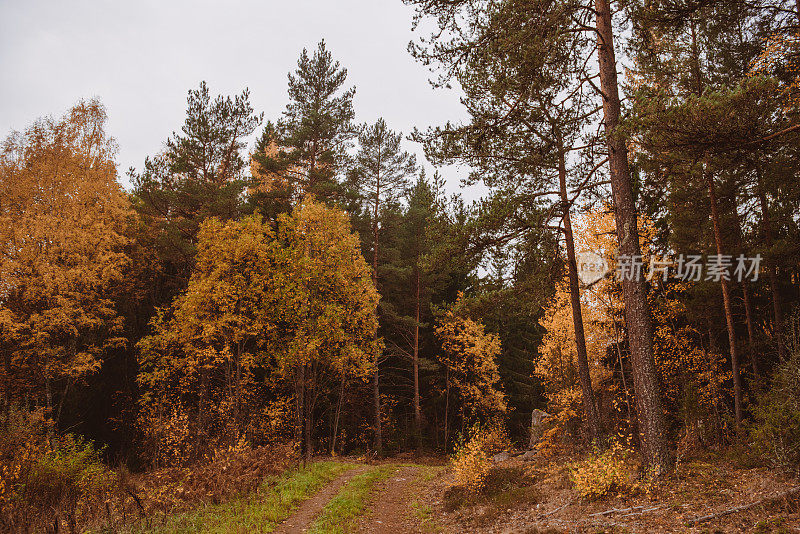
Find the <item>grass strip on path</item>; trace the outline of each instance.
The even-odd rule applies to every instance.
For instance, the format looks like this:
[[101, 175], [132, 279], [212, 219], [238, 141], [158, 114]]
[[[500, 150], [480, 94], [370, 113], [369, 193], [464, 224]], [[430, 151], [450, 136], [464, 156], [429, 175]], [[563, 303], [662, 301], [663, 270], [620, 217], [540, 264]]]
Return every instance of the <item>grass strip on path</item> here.
[[217, 505], [210, 505], [171, 517], [162, 525], [144, 525], [130, 531], [134, 533], [173, 534], [201, 533], [205, 534], [252, 533], [271, 533], [277, 525], [289, 516], [304, 501], [344, 472], [354, 467], [353, 464], [325, 461], [312, 464], [306, 467], [288, 472], [280, 476], [266, 480], [255, 494]]
[[376, 467], [352, 478], [326, 506], [309, 530], [309, 534], [342, 534], [350, 532], [356, 521], [365, 511], [377, 484], [389, 478], [396, 470], [396, 466], [387, 465]]

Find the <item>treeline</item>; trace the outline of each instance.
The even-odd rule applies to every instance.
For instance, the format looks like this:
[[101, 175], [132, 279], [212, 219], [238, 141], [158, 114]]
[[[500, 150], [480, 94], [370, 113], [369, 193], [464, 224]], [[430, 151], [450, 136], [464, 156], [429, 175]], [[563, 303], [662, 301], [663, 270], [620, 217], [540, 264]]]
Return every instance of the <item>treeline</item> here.
[[[165, 141], [163, 150], [127, 173], [133, 188], [123, 189], [115, 162], [116, 144], [105, 130], [106, 112], [100, 101], [82, 101], [61, 119], [45, 118], [6, 139], [0, 168], [2, 227], [2, 403], [5, 425], [19, 428], [21, 413], [46, 423], [46, 435], [77, 434], [105, 448], [106, 459], [139, 468], [193, 464], [226, 447], [292, 441], [309, 457], [315, 453], [387, 452], [416, 448], [449, 449], [471, 415], [517, 407], [517, 433], [525, 433], [524, 418], [539, 394], [530, 378], [532, 353], [539, 338], [539, 307], [513, 296], [501, 270], [479, 277], [485, 247], [467, 251], [456, 244], [471, 214], [458, 197], [447, 198], [439, 174], [428, 175], [401, 146], [402, 136], [380, 119], [375, 124], [356, 124], [353, 109], [355, 89], [346, 87], [346, 73], [322, 42], [312, 54], [304, 51], [289, 78], [289, 103], [278, 121], [267, 122], [251, 108], [248, 90], [231, 97], [213, 96], [205, 83], [189, 92], [185, 124]], [[469, 317], [471, 305], [489, 308], [485, 322], [505, 343]], [[460, 294], [481, 295], [480, 303]], [[258, 133], [252, 150], [246, 143]]]
[[[107, 457], [140, 467], [191, 464], [222, 448], [292, 441], [306, 454], [429, 449], [449, 451], [477, 425], [527, 444], [531, 410], [542, 408], [554, 415], [538, 449], [558, 454], [603, 444], [621, 432], [638, 448], [652, 473], [669, 469], [676, 450], [752, 441], [775, 463], [797, 458], [799, 353], [797, 304], [800, 300], [800, 214], [798, 82], [800, 14], [795, 3], [778, 0], [626, 1], [612, 7], [608, 0], [405, 0], [440, 30], [410, 46], [412, 54], [439, 74], [437, 85], [459, 84], [470, 120], [411, 133], [433, 164], [468, 164], [467, 183], [484, 183], [489, 194], [471, 206], [444, 193], [441, 176], [426, 173], [385, 120], [359, 126], [353, 108], [355, 90], [323, 42], [311, 53], [304, 50], [288, 81], [288, 103], [282, 116], [268, 122], [250, 106], [249, 93], [213, 97], [205, 83], [189, 93], [185, 123], [139, 170], [130, 169], [131, 191], [121, 188], [102, 104], [83, 101], [61, 119], [42, 119], [5, 140], [0, 167], [0, 316], [4, 428], [19, 427], [19, 413], [38, 415], [48, 435], [74, 433], [108, 446]], [[588, 250], [608, 259], [612, 274], [589, 282], [580, 279], [579, 254]], [[703, 272], [686, 277], [688, 258]]]

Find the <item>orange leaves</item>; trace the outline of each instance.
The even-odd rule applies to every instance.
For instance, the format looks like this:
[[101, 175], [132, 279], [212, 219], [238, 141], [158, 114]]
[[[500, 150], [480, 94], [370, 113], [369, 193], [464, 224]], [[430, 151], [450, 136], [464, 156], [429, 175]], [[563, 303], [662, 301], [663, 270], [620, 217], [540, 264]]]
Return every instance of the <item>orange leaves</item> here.
[[469, 318], [459, 316], [451, 308], [439, 322], [435, 329], [436, 334], [442, 342], [443, 354], [439, 356], [440, 361], [448, 370], [451, 381], [461, 394], [464, 411], [472, 415], [490, 416], [505, 412], [507, 408], [505, 396], [497, 387], [500, 380], [496, 359], [501, 351], [499, 336], [485, 332], [484, 325]]
[[341, 211], [327, 207], [307, 198], [290, 216], [282, 216], [279, 221], [278, 237], [287, 249], [290, 259], [288, 265], [294, 289], [292, 297], [293, 335], [289, 342], [283, 362], [289, 369], [299, 363], [322, 359], [325, 365], [339, 373], [367, 376], [371, 369], [371, 358], [374, 333], [377, 328], [376, 310], [379, 296], [371, 281], [371, 273], [361, 253], [357, 235], [352, 233], [347, 215]]
[[[197, 402], [197, 416], [207, 418], [207, 425], [240, 427], [260, 409], [247, 404], [257, 390], [256, 374], [290, 377], [295, 366], [309, 364], [340, 374], [365, 377], [371, 368], [371, 349], [377, 322], [375, 314], [378, 296], [372, 284], [369, 269], [360, 253], [357, 237], [351, 233], [346, 214], [309, 200], [278, 220], [277, 231], [258, 215], [225, 223], [210, 218], [201, 225], [195, 268], [186, 291], [177, 298], [169, 309], [160, 311], [152, 322], [154, 333], [140, 341], [140, 383], [145, 391], [142, 403], [163, 422], [144, 421], [148, 424], [171, 428], [159, 405], [185, 399], [187, 403]], [[199, 434], [207, 431], [199, 427], [194, 430]], [[249, 410], [246, 419], [241, 411]]]
[[54, 379], [64, 376], [75, 378], [97, 370], [103, 348], [119, 345], [120, 339], [114, 336], [122, 327], [109, 294], [121, 282], [129, 261], [123, 250], [128, 241], [123, 235], [129, 210], [126, 197], [116, 180], [115, 143], [104, 132], [106, 116], [103, 106], [95, 100], [79, 103], [62, 119], [43, 118], [21, 133], [14, 133], [5, 141], [0, 158], [0, 276], [0, 328], [19, 335], [2, 338], [13, 355], [14, 371], [25, 377], [26, 387], [33, 389], [42, 376]]

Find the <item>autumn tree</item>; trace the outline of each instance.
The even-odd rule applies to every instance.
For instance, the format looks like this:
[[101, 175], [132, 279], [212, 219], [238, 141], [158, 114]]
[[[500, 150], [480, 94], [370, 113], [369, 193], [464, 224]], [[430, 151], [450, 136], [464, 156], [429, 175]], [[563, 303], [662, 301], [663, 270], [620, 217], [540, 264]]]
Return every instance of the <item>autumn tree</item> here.
[[253, 393], [255, 368], [271, 365], [267, 355], [275, 351], [278, 340], [278, 324], [287, 314], [286, 307], [294, 297], [288, 253], [279, 246], [269, 223], [255, 215], [239, 221], [222, 222], [214, 218], [204, 221], [200, 226], [195, 268], [186, 291], [167, 309], [161, 310], [152, 320], [153, 333], [140, 341], [140, 366], [139, 383], [144, 392], [142, 402], [146, 416], [143, 422], [150, 432], [165, 422], [160, 420], [170, 407], [180, 407], [196, 424], [189, 428], [196, 453], [202, 453], [213, 440], [224, 439], [234, 444], [244, 432], [248, 414], [244, 409], [245, 399]]
[[344, 89], [348, 71], [334, 60], [323, 39], [310, 57], [308, 50], [303, 49], [295, 71], [288, 76], [290, 101], [277, 124], [267, 124], [252, 158], [259, 165], [253, 180], [257, 186], [271, 191], [285, 202], [297, 204], [308, 194], [330, 202], [343, 199], [344, 189], [339, 180], [348, 147], [356, 132], [352, 123], [354, 116], [353, 106], [354, 88]]
[[497, 335], [485, 332], [484, 326], [468, 317], [461, 316], [450, 308], [438, 322], [435, 331], [442, 344], [440, 360], [447, 373], [448, 407], [451, 387], [457, 391], [460, 402], [461, 428], [462, 434], [466, 426], [480, 420], [486, 421], [506, 411], [507, 405], [505, 396], [497, 386], [500, 379], [496, 359], [500, 352], [500, 342]]
[[[359, 150], [355, 157], [351, 178], [362, 194], [372, 219], [372, 265], [373, 285], [379, 289], [378, 270], [381, 219], [387, 204], [396, 203], [404, 193], [408, 183], [409, 176], [415, 172], [415, 157], [401, 149], [402, 134], [391, 131], [381, 117], [374, 125], [363, 125], [358, 138]], [[381, 407], [379, 381], [379, 369], [380, 357], [376, 338], [374, 361], [373, 391], [375, 412], [375, 448], [379, 454], [382, 450]]]
[[289, 264], [291, 276], [296, 292], [291, 301], [291, 313], [281, 328], [281, 347], [278, 358], [279, 368], [295, 385], [298, 433], [301, 429], [306, 461], [311, 459], [313, 419], [321, 380], [327, 374], [361, 379], [374, 373], [373, 360], [375, 352], [377, 321], [376, 312], [379, 296], [373, 285], [370, 270], [360, 253], [358, 237], [351, 231], [347, 215], [341, 211], [307, 199], [293, 210], [292, 215], [283, 215], [279, 221], [278, 239], [290, 254]]
[[124, 343], [120, 336], [122, 324], [114, 299], [129, 262], [124, 250], [128, 240], [124, 237], [129, 211], [126, 197], [118, 182], [115, 159], [117, 146], [105, 129], [107, 117], [105, 109], [98, 100], [80, 101], [63, 118], [41, 118], [24, 131], [12, 133], [3, 143], [0, 166], [0, 315], [3, 337], [0, 343], [3, 359], [3, 402], [6, 406], [27, 397], [45, 405], [51, 417], [58, 421], [63, 403], [71, 388], [88, 375], [98, 370], [107, 351]]
[[171, 408], [182, 408], [193, 423], [186, 429], [193, 437], [197, 453], [221, 439], [236, 441], [246, 432], [249, 417], [244, 404], [256, 394], [255, 376], [278, 372], [295, 386], [298, 434], [307, 458], [312, 454], [313, 415], [321, 377], [331, 373], [361, 378], [373, 370], [370, 363], [376, 325], [375, 310], [377, 299], [368, 270], [343, 213], [308, 200], [280, 219], [277, 234], [259, 215], [225, 223], [212, 218], [201, 225], [196, 266], [186, 292], [180, 295], [169, 309], [161, 310], [153, 321], [153, 334], [139, 342], [141, 360], [140, 383], [144, 390], [143, 403], [151, 425], [172, 416]]

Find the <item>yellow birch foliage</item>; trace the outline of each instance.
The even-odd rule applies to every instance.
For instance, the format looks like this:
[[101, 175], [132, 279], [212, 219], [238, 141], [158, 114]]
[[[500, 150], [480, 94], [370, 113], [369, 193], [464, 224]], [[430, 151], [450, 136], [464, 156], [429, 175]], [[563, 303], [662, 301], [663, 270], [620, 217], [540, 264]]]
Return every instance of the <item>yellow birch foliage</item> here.
[[278, 361], [284, 371], [315, 361], [338, 373], [344, 373], [360, 377], [367, 377], [372, 369], [372, 350], [377, 323], [376, 312], [379, 296], [371, 280], [371, 271], [360, 252], [359, 238], [352, 230], [346, 213], [307, 198], [290, 215], [282, 215], [279, 220], [278, 238], [290, 255], [288, 265], [294, 290], [291, 300], [291, 316]]
[[41, 397], [46, 386], [59, 379], [75, 380], [98, 369], [103, 350], [120, 344], [121, 319], [114, 308], [112, 291], [121, 280], [129, 261], [123, 250], [127, 242], [123, 235], [129, 211], [126, 196], [117, 181], [115, 142], [105, 134], [106, 111], [97, 100], [79, 103], [60, 119], [42, 118], [24, 131], [12, 133], [3, 143], [0, 162], [0, 328], [3, 334], [2, 344], [11, 357], [6, 368], [6, 390], [22, 390]]
[[[540, 323], [546, 331], [534, 369], [534, 375], [542, 380], [548, 400], [548, 411], [554, 416], [539, 445], [539, 449], [543, 454], [556, 455], [566, 447], [564, 436], [579, 432], [582, 413], [582, 395], [579, 382], [574, 324], [567, 276], [557, 284], [555, 294], [547, 307]], [[609, 347], [620, 339], [619, 328], [615, 328], [615, 317], [622, 307], [612, 281], [607, 278], [601, 280], [589, 288], [581, 289], [581, 305], [590, 375], [594, 391], [600, 392], [611, 375], [611, 371], [603, 362]], [[601, 211], [582, 214], [575, 222], [577, 252], [590, 251], [609, 259], [613, 257], [616, 246], [613, 233], [614, 223], [612, 214]]]
[[449, 373], [449, 380], [459, 393], [462, 401], [462, 415], [467, 416], [491, 417], [506, 411], [507, 407], [505, 396], [498, 387], [500, 380], [496, 359], [501, 351], [499, 336], [485, 332], [484, 325], [469, 318], [460, 316], [451, 308], [439, 322], [435, 329], [436, 334], [442, 342], [443, 353], [438, 357]]
[[[224, 437], [227, 443], [259, 429], [267, 429], [260, 417], [270, 409], [259, 397], [253, 373], [290, 375], [296, 365], [313, 364], [336, 373], [358, 376], [368, 375], [377, 321], [375, 314], [378, 298], [355, 236], [344, 213], [307, 199], [292, 212], [279, 218], [277, 233], [260, 215], [225, 223], [212, 218], [201, 225], [195, 269], [187, 289], [168, 309], [160, 310], [152, 322], [153, 334], [139, 342], [143, 411], [142, 426], [154, 444], [153, 456], [159, 461], [172, 461], [188, 452], [191, 441], [202, 449]], [[197, 414], [187, 419], [186, 412]]]

